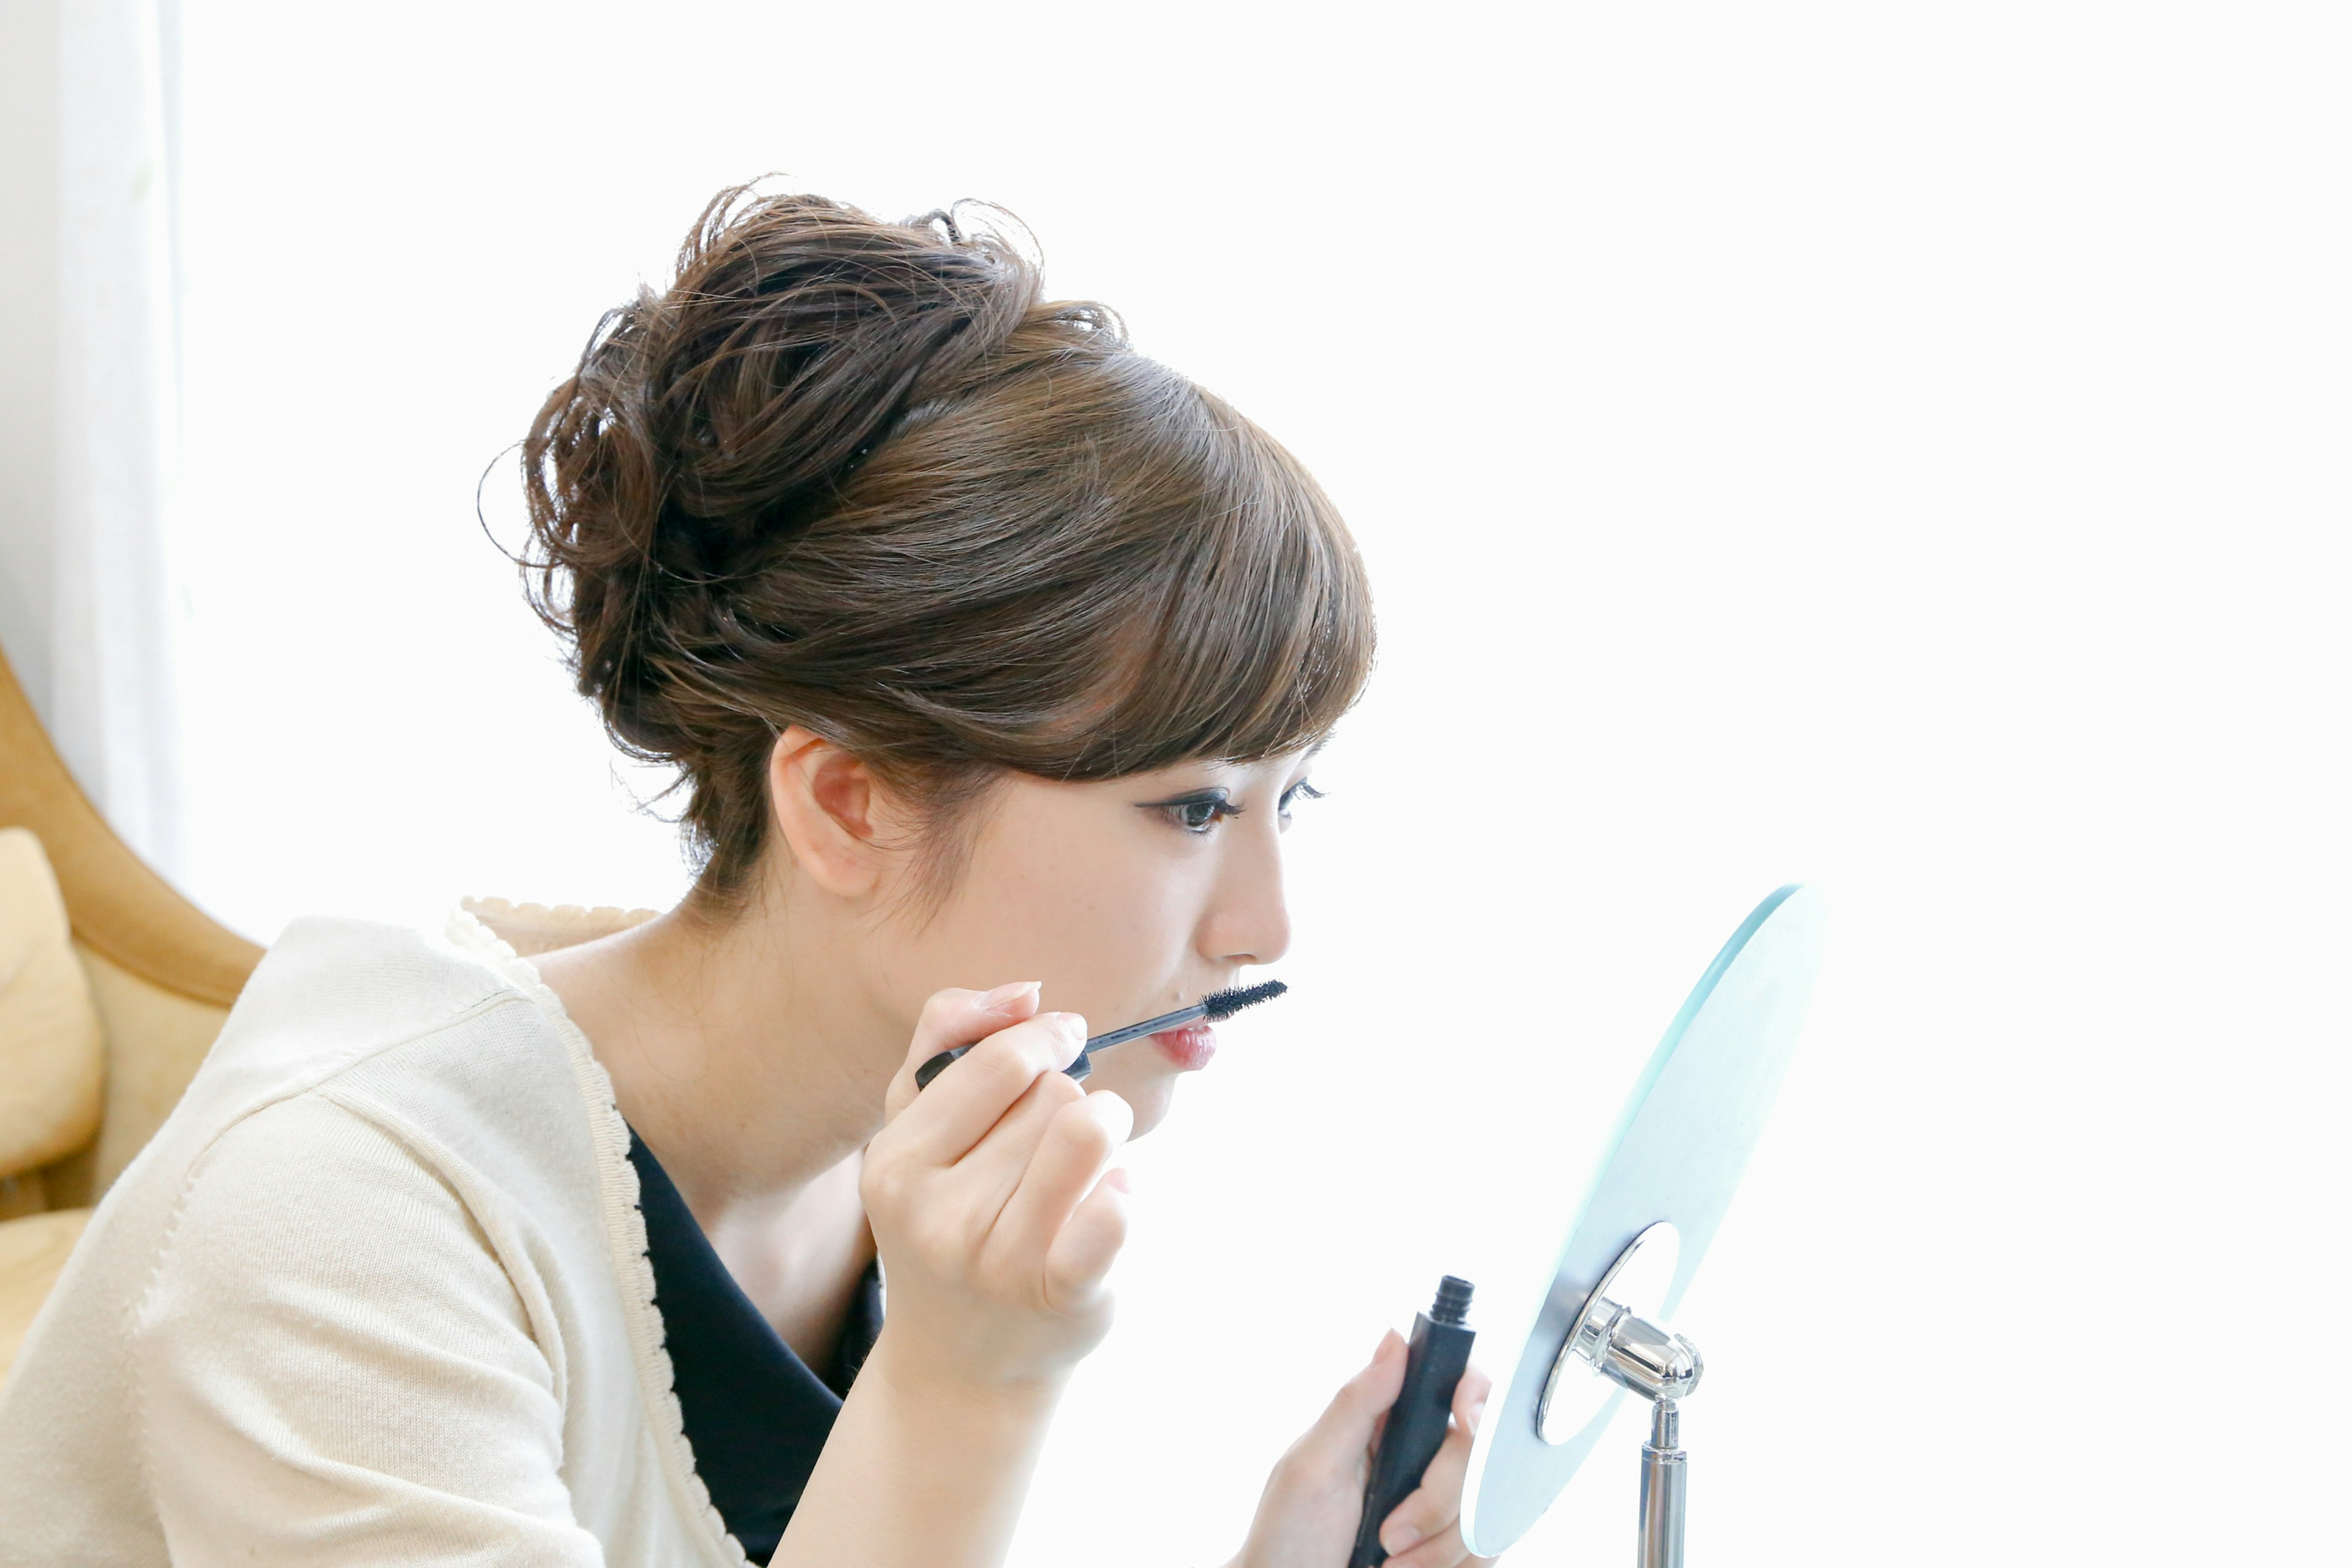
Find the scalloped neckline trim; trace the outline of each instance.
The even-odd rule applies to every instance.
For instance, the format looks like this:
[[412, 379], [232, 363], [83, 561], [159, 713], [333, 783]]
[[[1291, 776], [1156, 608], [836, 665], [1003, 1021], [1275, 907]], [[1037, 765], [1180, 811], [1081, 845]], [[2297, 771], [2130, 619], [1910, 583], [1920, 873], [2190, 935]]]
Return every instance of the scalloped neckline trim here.
[[[707, 1531], [707, 1542], [733, 1568], [748, 1568], [749, 1559], [717, 1511], [696, 1467], [674, 1386], [675, 1374], [665, 1346], [666, 1329], [657, 1306], [635, 1169], [628, 1157], [629, 1133], [609, 1077], [584, 1035], [534, 966], [488, 924], [476, 907], [542, 910], [544, 906], [512, 906], [504, 900], [468, 900], [449, 915], [443, 935], [452, 945], [496, 971], [540, 1010], [561, 1038], [582, 1096], [599, 1181], [601, 1214], [608, 1254], [622, 1295], [626, 1325], [641, 1391], [673, 1493]], [[625, 918], [604, 931], [584, 931], [575, 942], [628, 928], [652, 917], [654, 911], [584, 910], [568, 905], [551, 913]]]

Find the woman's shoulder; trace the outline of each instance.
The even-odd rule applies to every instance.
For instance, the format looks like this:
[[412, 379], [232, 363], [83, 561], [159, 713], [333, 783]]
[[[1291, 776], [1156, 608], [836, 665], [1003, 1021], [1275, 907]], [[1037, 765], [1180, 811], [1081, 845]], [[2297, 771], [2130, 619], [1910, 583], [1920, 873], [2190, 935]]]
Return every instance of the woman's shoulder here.
[[444, 1121], [453, 1116], [493, 1119], [520, 1109], [534, 1125], [544, 1125], [551, 1098], [583, 1110], [610, 1096], [582, 1041], [533, 971], [470, 915], [459, 910], [439, 932], [356, 920], [312, 917], [291, 923], [257, 968], [173, 1119], [209, 1130], [205, 1142], [243, 1119], [294, 1095], [322, 1092], [368, 1115], [366, 1106], [391, 1115], [404, 1104]]
[[488, 1009], [522, 998], [521, 989], [487, 954], [468, 951], [442, 933], [355, 919], [312, 917], [294, 921], [270, 947], [238, 997], [181, 1106], [199, 1113], [225, 1111], [237, 1096], [277, 1099], [289, 1089], [309, 1087], [376, 1053], [464, 1023]]
[[281, 1113], [321, 1131], [334, 1122], [328, 1107], [368, 1124], [474, 1208], [517, 1203], [532, 1211], [567, 1210], [586, 1218], [601, 1207], [602, 1190], [626, 1163], [626, 1135], [608, 1080], [585, 1041], [530, 965], [470, 914], [460, 910], [438, 933], [339, 919], [296, 921], [265, 960], [189, 1094], [191, 1117], [214, 1128], [207, 1143], [236, 1131], [266, 1160], [280, 1140], [243, 1132], [240, 1125], [299, 1097], [316, 1105]]
[[403, 1223], [436, 1216], [453, 1241], [515, 1258], [541, 1255], [550, 1236], [583, 1244], [603, 1236], [627, 1172], [625, 1131], [604, 1073], [534, 973], [466, 918], [439, 933], [350, 920], [306, 919], [290, 926], [264, 959], [172, 1116], [112, 1193], [94, 1228], [145, 1233], [132, 1247], [152, 1257], [163, 1224], [180, 1225], [208, 1194], [234, 1189], [233, 1227], [278, 1228], [289, 1244], [368, 1235], [393, 1210]]
[[387, 1043], [457, 1021], [487, 1003], [522, 996], [529, 970], [472, 915], [458, 910], [437, 930], [334, 916], [306, 917], [292, 921], [267, 952], [232, 1009], [221, 1037], [234, 1047], [241, 1042], [278, 1033], [312, 1032], [323, 1026], [352, 1036], [355, 1046]]

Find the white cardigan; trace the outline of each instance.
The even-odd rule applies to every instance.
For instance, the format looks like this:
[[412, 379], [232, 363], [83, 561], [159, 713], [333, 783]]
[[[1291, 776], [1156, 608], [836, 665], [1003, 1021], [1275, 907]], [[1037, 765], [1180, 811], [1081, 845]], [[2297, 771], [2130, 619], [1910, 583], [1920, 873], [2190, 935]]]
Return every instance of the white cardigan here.
[[100, 1205], [0, 1393], [0, 1564], [743, 1564], [694, 1470], [663, 1344], [625, 1129], [606, 1075], [533, 969], [462, 912], [442, 938], [344, 920], [297, 922], [260, 964], [178, 1108]]

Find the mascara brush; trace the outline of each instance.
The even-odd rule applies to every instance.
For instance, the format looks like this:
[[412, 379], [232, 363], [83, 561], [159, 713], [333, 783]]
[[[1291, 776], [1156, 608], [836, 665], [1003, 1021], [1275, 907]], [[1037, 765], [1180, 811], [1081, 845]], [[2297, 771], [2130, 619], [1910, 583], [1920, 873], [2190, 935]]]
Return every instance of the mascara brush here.
[[[1088, 1038], [1075, 1060], [1063, 1071], [1075, 1079], [1083, 1080], [1091, 1071], [1091, 1057], [1095, 1052], [1196, 1022], [1219, 1022], [1244, 1009], [1277, 997], [1288, 989], [1285, 982], [1271, 980], [1257, 984], [1216, 992], [1188, 1006]], [[919, 1068], [916, 1077], [919, 1089], [924, 1088], [971, 1047], [967, 1045], [937, 1054]]]

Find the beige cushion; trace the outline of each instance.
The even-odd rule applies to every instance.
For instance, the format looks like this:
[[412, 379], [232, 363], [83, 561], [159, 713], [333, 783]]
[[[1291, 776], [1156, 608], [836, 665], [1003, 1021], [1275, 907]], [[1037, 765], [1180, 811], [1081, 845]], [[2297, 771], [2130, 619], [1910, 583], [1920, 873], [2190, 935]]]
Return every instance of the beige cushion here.
[[33, 1215], [0, 1223], [0, 1381], [4, 1379], [33, 1321], [90, 1216], [88, 1209], [70, 1209]]
[[0, 828], [0, 1177], [8, 1177], [59, 1158], [88, 1142], [98, 1126], [102, 1102], [105, 1045], [86, 973], [74, 952], [64, 903], [38, 839], [26, 827]]

